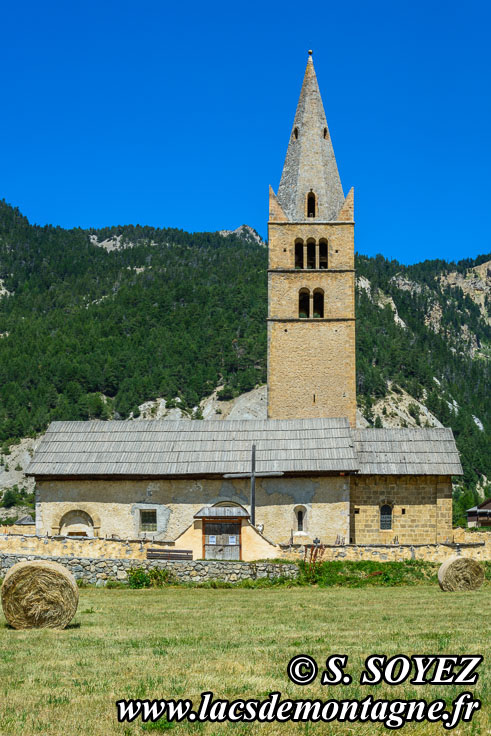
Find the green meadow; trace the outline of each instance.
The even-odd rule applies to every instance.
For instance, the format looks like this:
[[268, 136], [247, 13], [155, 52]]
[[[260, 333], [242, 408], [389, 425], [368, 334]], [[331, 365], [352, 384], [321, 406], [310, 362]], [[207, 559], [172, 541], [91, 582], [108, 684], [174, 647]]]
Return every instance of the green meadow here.
[[[487, 582], [478, 592], [445, 594], [434, 583], [415, 586], [360, 588], [283, 587], [266, 589], [215, 589], [172, 587], [146, 590], [81, 588], [78, 613], [65, 631], [40, 630], [14, 631], [0, 618], [0, 735], [5, 736], [58, 736], [75, 733], [84, 736], [136, 736], [147, 733], [200, 734], [219, 736], [229, 734], [358, 734], [367, 736], [388, 732], [382, 724], [296, 723], [251, 724], [171, 723], [117, 723], [116, 700], [127, 698], [156, 699], [191, 698], [197, 706], [202, 691], [212, 691], [217, 698], [266, 698], [270, 692], [280, 691], [283, 698], [360, 699], [367, 697], [394, 699], [445, 699], [449, 705], [461, 691], [469, 690], [484, 703], [470, 723], [458, 725], [453, 734], [488, 734], [489, 728], [490, 677], [486, 659], [490, 649], [491, 586]], [[475, 686], [399, 685], [360, 686], [358, 682], [367, 655], [374, 654], [484, 654], [479, 681]], [[302, 687], [289, 681], [285, 670], [291, 657], [304, 652], [315, 658], [321, 672], [327, 656], [334, 653], [348, 654], [352, 685], [321, 686], [319, 676], [313, 684]], [[441, 723], [406, 724], [401, 733], [412, 735], [445, 734]]]

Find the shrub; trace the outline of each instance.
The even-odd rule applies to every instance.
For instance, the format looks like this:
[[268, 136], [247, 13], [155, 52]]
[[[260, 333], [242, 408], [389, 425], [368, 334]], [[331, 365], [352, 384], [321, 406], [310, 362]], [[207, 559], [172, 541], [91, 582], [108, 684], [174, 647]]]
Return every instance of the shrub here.
[[135, 589], [142, 588], [146, 588], [150, 587], [150, 577], [147, 571], [140, 567], [141, 568], [131, 568], [128, 572], [128, 584], [130, 588]]
[[128, 569], [128, 584], [130, 588], [158, 588], [176, 582], [175, 577], [171, 571], [165, 569], [153, 568], [148, 571], [141, 567]]
[[151, 587], [160, 587], [177, 582], [177, 580], [173, 573], [169, 570], [165, 569], [154, 568], [149, 571]]
[[5, 508], [10, 508], [16, 505], [20, 500], [18, 492], [14, 488], [8, 489], [4, 492], [2, 500], [2, 506]]

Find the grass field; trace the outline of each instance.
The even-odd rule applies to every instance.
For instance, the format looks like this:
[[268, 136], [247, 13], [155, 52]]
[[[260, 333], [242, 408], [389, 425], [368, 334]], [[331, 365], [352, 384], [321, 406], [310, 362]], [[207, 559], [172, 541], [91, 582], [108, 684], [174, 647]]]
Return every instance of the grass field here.
[[[362, 734], [366, 736], [387, 731], [382, 724], [303, 724], [299, 723], [249, 724], [169, 723], [142, 724], [140, 720], [123, 724], [117, 722], [115, 701], [124, 698], [191, 698], [198, 704], [201, 691], [210, 690], [219, 698], [266, 698], [271, 691], [279, 690], [284, 698], [361, 699], [371, 695], [375, 698], [443, 698], [449, 703], [463, 690], [472, 690], [483, 702], [483, 709], [475, 714], [471, 723], [458, 725], [453, 734], [489, 734], [490, 673], [485, 659], [480, 668], [480, 680], [476, 686], [359, 686], [358, 681], [367, 654], [490, 654], [489, 628], [491, 587], [488, 583], [478, 592], [445, 594], [435, 586], [354, 589], [305, 587], [256, 590], [219, 590], [175, 588], [140, 590], [81, 589], [77, 616], [66, 631], [13, 631], [0, 619], [0, 736], [122, 735], [155, 733], [223, 735], [234, 734]], [[353, 675], [353, 684], [328, 688], [318, 681], [304, 688], [288, 681], [285, 668], [292, 655], [306, 652], [318, 660], [320, 671], [329, 653], [349, 654], [348, 672]], [[409, 724], [402, 729], [403, 734], [445, 734], [442, 724]]]

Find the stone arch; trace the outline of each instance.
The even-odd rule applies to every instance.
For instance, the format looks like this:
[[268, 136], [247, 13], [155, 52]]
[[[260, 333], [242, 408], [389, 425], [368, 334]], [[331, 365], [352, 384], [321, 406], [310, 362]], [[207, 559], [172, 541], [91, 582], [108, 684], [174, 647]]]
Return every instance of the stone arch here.
[[91, 533], [86, 536], [98, 537], [100, 533], [101, 522], [100, 517], [90, 506], [83, 504], [79, 504], [67, 510], [66, 508], [55, 516], [52, 523], [52, 535], [59, 535], [66, 532], [67, 526], [73, 525], [73, 531], [84, 531], [81, 527], [86, 527]]
[[307, 239], [306, 257], [307, 261], [304, 265], [307, 269], [316, 269], [316, 241], [312, 238]]
[[231, 501], [220, 501], [218, 502], [213, 504], [213, 507], [220, 507], [239, 508], [243, 510], [247, 513], [248, 513], [246, 508], [241, 504], [237, 502]]
[[293, 525], [294, 533], [305, 533], [307, 530], [308, 520], [308, 516], [307, 507], [303, 505], [298, 505], [294, 507], [293, 512], [294, 519], [293, 520]]
[[307, 288], [303, 288], [299, 290], [298, 305], [298, 310], [299, 318], [310, 318], [310, 292]]
[[319, 242], [319, 269], [328, 269], [328, 243], [326, 239], [322, 238]]
[[295, 240], [295, 269], [304, 269], [304, 244], [302, 239], [299, 238]]
[[386, 500], [380, 504], [379, 509], [379, 526], [380, 530], [393, 530], [393, 505]]

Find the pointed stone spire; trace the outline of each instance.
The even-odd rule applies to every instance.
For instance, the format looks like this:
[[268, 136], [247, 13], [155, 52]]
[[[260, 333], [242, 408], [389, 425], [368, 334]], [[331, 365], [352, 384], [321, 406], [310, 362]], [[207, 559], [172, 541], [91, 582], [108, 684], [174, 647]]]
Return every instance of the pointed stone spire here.
[[330, 136], [312, 59], [312, 51], [309, 51], [309, 57], [292, 130], [277, 197], [283, 210], [289, 221], [312, 221], [307, 212], [307, 196], [312, 190], [316, 199], [315, 221], [330, 221], [335, 220], [344, 202], [344, 197]]

